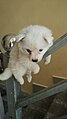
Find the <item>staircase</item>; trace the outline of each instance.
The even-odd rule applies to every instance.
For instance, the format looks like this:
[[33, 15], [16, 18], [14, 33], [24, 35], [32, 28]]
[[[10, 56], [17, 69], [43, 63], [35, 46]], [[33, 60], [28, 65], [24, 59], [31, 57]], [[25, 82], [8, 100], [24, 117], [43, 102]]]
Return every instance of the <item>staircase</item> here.
[[[67, 112], [67, 91], [64, 91], [60, 93], [54, 95], [41, 100], [36, 102], [32, 104], [32, 103], [29, 105], [24, 106], [22, 109], [22, 115], [23, 113], [22, 118], [23, 119], [54, 119], [59, 117], [60, 116], [66, 115], [64, 116], [66, 116]], [[9, 118], [8, 118], [8, 112], [7, 99], [5, 87], [5, 84], [1, 82], [0, 83], [0, 88], [4, 104], [5, 110], [5, 112], [7, 115], [5, 118], [6, 119], [11, 119]], [[42, 85], [33, 83], [32, 85], [33, 89], [33, 94], [39, 91], [45, 90], [49, 87], [45, 87]], [[53, 80], [55, 83], [64, 81], [66, 78], [63, 77], [53, 76]], [[21, 97], [18, 97], [23, 99], [25, 98], [29, 96], [30, 95], [24, 92], [21, 92]], [[64, 118], [64, 119], [67, 118], [67, 117]]]

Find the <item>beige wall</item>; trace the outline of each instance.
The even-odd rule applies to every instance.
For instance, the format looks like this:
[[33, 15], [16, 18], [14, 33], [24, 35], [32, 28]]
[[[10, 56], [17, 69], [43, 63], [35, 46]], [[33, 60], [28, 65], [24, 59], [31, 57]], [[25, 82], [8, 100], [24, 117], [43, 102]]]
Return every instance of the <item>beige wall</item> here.
[[[31, 24], [36, 24], [48, 26], [51, 30], [52, 29], [55, 39], [56, 39], [62, 35], [67, 32], [67, 0], [0, 0], [0, 36], [1, 38], [4, 34], [11, 33], [18, 33], [18, 32], [21, 28]], [[48, 65], [47, 66], [43, 65], [43, 62], [40, 63], [41, 69], [40, 73], [37, 75], [33, 77], [33, 82], [37, 82], [42, 84], [45, 85], [51, 85], [52, 83], [52, 75], [57, 75], [67, 77], [67, 46], [64, 46], [62, 49], [55, 53], [53, 55], [51, 63]], [[29, 91], [30, 88], [28, 87], [31, 87], [31, 84], [30, 84], [27, 85]]]

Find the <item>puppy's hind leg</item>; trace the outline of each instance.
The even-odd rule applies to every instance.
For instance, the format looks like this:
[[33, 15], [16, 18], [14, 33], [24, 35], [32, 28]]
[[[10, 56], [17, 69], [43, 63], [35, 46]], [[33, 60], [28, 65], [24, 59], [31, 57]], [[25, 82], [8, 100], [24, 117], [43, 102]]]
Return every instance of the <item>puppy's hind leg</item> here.
[[0, 80], [4, 81], [5, 80], [9, 79], [12, 75], [12, 73], [10, 69], [11, 68], [6, 68], [4, 72], [1, 74], [0, 75]]
[[23, 76], [25, 75], [26, 71], [24, 68], [20, 68], [20, 72], [18, 68], [18, 70], [16, 69], [11, 70], [13, 71], [14, 76], [18, 82], [22, 85], [24, 84], [24, 80]]

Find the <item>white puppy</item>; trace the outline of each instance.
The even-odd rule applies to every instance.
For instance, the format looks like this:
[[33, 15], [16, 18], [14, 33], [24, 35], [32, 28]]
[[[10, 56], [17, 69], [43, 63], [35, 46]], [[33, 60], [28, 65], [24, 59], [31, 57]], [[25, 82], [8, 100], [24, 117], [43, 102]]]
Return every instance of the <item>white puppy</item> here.
[[[21, 85], [24, 84], [24, 80], [23, 76], [26, 75], [27, 77], [28, 82], [31, 82], [32, 78], [31, 73], [36, 74], [39, 72], [40, 68], [38, 64], [38, 62], [42, 60], [43, 56], [45, 53], [53, 43], [53, 37], [51, 32], [52, 31], [47, 28], [42, 26], [34, 25], [30, 25], [32, 26], [28, 26], [27, 28], [22, 29], [22, 31], [15, 37], [17, 40], [16, 44], [15, 44], [10, 53], [9, 63], [8, 64], [8, 68], [5, 69], [4, 74], [3, 72], [0, 76], [0, 80], [6, 80], [13, 74], [14, 76]], [[45, 64], [51, 63], [50, 62], [51, 58], [51, 56], [50, 54], [47, 58], [46, 56], [46, 60]]]

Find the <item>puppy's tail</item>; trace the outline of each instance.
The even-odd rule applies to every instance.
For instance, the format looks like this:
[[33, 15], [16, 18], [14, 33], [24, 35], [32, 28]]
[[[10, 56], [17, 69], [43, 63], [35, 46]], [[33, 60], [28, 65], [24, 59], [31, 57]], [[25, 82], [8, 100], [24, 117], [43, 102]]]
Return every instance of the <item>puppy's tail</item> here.
[[2, 74], [0, 74], [0, 80], [5, 81], [3, 80], [8, 80], [12, 75], [12, 73], [10, 69], [11, 68], [6, 68]]

